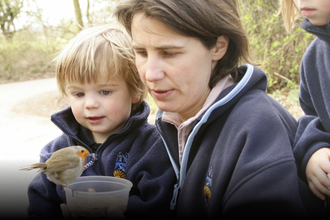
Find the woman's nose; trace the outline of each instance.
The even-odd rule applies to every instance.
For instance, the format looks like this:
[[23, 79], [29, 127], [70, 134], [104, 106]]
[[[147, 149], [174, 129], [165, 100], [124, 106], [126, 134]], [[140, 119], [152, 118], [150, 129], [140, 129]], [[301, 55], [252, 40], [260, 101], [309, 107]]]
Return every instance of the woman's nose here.
[[158, 58], [148, 58], [147, 64], [146, 66], [145, 79], [150, 82], [154, 82], [162, 79], [164, 76], [165, 75], [164, 72], [162, 61], [157, 59]]

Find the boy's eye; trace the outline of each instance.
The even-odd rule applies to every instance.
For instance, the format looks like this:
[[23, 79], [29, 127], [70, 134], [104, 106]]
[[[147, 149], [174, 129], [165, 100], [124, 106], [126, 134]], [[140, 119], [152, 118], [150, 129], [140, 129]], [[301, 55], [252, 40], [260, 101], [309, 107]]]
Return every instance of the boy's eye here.
[[77, 98], [78, 97], [80, 97], [84, 96], [84, 93], [76, 93]]
[[102, 92], [101, 90], [101, 94], [104, 95], [109, 95], [110, 93], [110, 91], [103, 90]]

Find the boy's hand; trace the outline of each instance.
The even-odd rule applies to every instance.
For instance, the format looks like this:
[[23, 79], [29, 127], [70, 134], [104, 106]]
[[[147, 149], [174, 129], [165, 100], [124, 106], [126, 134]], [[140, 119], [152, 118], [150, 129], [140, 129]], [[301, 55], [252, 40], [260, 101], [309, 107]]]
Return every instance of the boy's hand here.
[[325, 200], [325, 195], [329, 195], [330, 197], [330, 180], [326, 174], [330, 174], [330, 149], [326, 148], [322, 148], [317, 151], [312, 155], [307, 164], [306, 169], [306, 175], [310, 189], [317, 197], [323, 200]]

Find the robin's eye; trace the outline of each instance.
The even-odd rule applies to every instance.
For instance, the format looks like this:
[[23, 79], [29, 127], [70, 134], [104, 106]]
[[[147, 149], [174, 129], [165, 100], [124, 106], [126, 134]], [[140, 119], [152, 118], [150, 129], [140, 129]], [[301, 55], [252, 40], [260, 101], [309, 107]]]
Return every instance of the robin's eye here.
[[84, 150], [81, 150], [81, 153], [84, 153]]

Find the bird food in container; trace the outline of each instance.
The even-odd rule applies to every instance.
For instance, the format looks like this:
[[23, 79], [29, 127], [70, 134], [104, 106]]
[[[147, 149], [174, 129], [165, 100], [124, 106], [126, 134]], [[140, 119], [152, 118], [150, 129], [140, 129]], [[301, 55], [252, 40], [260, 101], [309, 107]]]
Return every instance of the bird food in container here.
[[107, 176], [84, 176], [77, 179], [74, 183], [68, 184], [70, 186], [64, 188], [65, 190], [67, 204], [70, 212], [72, 216], [79, 218], [104, 218], [108, 217], [108, 212], [114, 209], [118, 209], [123, 212], [126, 211], [127, 204], [128, 202], [129, 192], [133, 184], [128, 180], [120, 178]]

